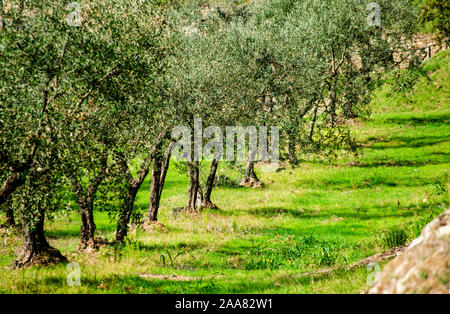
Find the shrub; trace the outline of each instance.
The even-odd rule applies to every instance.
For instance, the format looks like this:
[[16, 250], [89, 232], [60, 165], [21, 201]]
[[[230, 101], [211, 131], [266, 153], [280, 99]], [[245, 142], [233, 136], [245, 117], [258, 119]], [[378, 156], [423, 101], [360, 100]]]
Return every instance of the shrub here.
[[338, 252], [335, 247], [325, 246], [327, 245], [322, 245], [317, 247], [317, 249], [313, 252], [312, 259], [312, 264], [320, 266], [330, 266], [335, 264], [338, 257], [339, 250]]
[[429, 23], [436, 32], [439, 39], [449, 38], [450, 34], [450, 1], [434, 0], [426, 0], [422, 6], [421, 21], [424, 24]]
[[409, 68], [411, 69], [398, 70], [393, 72], [393, 73], [388, 80], [391, 84], [391, 93], [406, 93], [411, 92], [413, 88], [417, 82], [421, 77], [427, 77], [425, 71], [421, 68]]
[[381, 241], [382, 243], [387, 249], [404, 245], [406, 243], [407, 239], [407, 234], [405, 230], [401, 228], [395, 227], [392, 228], [384, 231], [381, 236]]
[[430, 223], [439, 213], [438, 209], [435, 211], [431, 211], [420, 217], [416, 220], [414, 221], [409, 229], [410, 237], [412, 239], [419, 237], [422, 231], [428, 223]]
[[345, 259], [342, 255], [342, 249], [346, 247], [347, 243], [339, 243], [335, 241], [326, 241], [318, 239], [313, 235], [308, 235], [300, 238], [291, 237], [283, 238], [276, 238], [274, 245], [257, 251], [251, 252], [252, 256], [251, 260], [246, 264], [245, 269], [249, 270], [258, 269], [278, 269], [289, 263], [302, 267], [307, 265], [316, 266], [328, 266], [335, 265], [341, 258]]

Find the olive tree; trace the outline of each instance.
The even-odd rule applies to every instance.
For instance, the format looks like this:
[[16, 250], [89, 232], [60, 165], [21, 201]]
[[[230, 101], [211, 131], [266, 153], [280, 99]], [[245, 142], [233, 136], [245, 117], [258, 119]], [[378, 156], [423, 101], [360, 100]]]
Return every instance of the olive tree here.
[[0, 39], [1, 141], [1, 176], [2, 184], [0, 202], [4, 203], [13, 194], [17, 200], [24, 231], [24, 249], [16, 264], [24, 266], [38, 262], [42, 256], [52, 255], [55, 260], [64, 260], [61, 255], [49, 247], [44, 234], [44, 219], [47, 211], [58, 207], [54, 201], [58, 190], [64, 188], [61, 178], [67, 176], [73, 187], [82, 216], [82, 245], [92, 243], [95, 227], [92, 208], [98, 186], [106, 175], [108, 163], [112, 163], [113, 155], [132, 146], [139, 133], [142, 122], [158, 105], [159, 85], [155, 84], [161, 65], [160, 59], [165, 50], [161, 45], [163, 19], [154, 4], [146, 3], [137, 4], [129, 0], [117, 1], [87, 2], [67, 7], [59, 1], [24, 1], [2, 2]]
[[[265, 91], [259, 98], [261, 105], [260, 117], [264, 121], [278, 124], [287, 138], [290, 161], [295, 161], [296, 144], [306, 147], [354, 150], [355, 144], [346, 125], [346, 121], [371, 112], [367, 106], [379, 72], [396, 65], [403, 56], [410, 56], [411, 52], [408, 45], [417, 25], [417, 10], [409, 0], [378, 1], [376, 6], [366, 1], [338, 0], [328, 1], [305, 1], [276, 0], [260, 3], [254, 14], [243, 29], [248, 33], [247, 37], [253, 38], [254, 50], [261, 52], [254, 69], [259, 69], [260, 86], [253, 84], [245, 84], [245, 90], [252, 90], [255, 95], [258, 90]], [[258, 82], [252, 75], [252, 82]], [[249, 58], [250, 52], [243, 57]]]
[[[187, 158], [187, 170], [189, 178], [188, 198], [186, 209], [193, 210], [200, 206], [209, 207], [216, 207], [211, 200], [211, 195], [215, 174], [220, 160], [223, 156], [223, 151], [213, 149], [208, 156], [200, 149], [212, 137], [222, 140], [227, 126], [246, 125], [255, 109], [254, 103], [247, 102], [243, 96], [244, 77], [242, 77], [244, 66], [241, 59], [236, 59], [236, 54], [240, 47], [235, 45], [230, 36], [230, 31], [236, 21], [245, 23], [246, 17], [246, 6], [237, 4], [233, 1], [223, 1], [206, 4], [201, 1], [193, 1], [174, 12], [172, 22], [174, 26], [182, 35], [176, 51], [177, 62], [175, 67], [171, 67], [168, 72], [169, 92], [174, 105], [172, 106], [178, 119], [178, 126], [187, 128], [191, 132], [188, 140], [189, 146], [184, 153]], [[200, 180], [200, 163], [208, 161], [204, 157], [209, 157], [211, 165], [207, 178], [202, 187]], [[206, 138], [197, 138], [193, 133], [205, 131]], [[215, 127], [213, 132], [210, 127]]]
[[46, 211], [52, 202], [52, 181], [56, 176], [53, 171], [58, 159], [55, 147], [58, 143], [58, 130], [59, 105], [62, 94], [59, 89], [61, 81], [59, 76], [63, 67], [68, 64], [64, 58], [67, 41], [68, 24], [64, 23], [65, 8], [55, 2], [35, 1], [9, 1], [1, 3], [2, 28], [0, 32], [0, 96], [1, 160], [0, 174], [2, 182], [0, 203], [4, 202], [13, 194], [19, 198], [18, 205], [22, 222], [24, 238], [24, 250], [15, 263], [20, 266], [39, 261], [40, 257], [50, 252], [57, 260], [63, 260], [62, 256], [48, 245], [44, 233], [44, 220]]

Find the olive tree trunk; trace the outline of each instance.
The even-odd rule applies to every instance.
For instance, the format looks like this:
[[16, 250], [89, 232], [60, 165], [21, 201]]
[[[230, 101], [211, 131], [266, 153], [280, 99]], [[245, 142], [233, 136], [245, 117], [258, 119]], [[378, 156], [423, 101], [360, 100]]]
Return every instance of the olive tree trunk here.
[[205, 190], [203, 194], [202, 201], [202, 207], [209, 208], [217, 208], [217, 207], [211, 200], [211, 194], [214, 186], [214, 182], [218, 166], [218, 161], [214, 158], [211, 164], [210, 170], [205, 186]]
[[167, 172], [169, 167], [171, 153], [171, 149], [173, 144], [172, 142], [167, 148], [164, 154], [163, 159], [159, 158], [154, 158], [152, 164], [152, 180], [150, 188], [150, 193], [149, 206], [146, 221], [149, 222], [154, 222], [158, 220], [158, 212], [160, 204], [160, 201], [164, 185]]
[[125, 194], [122, 200], [122, 204], [120, 210], [117, 225], [115, 241], [122, 244], [128, 232], [128, 226], [134, 209], [134, 205], [137, 193], [149, 172], [151, 162], [155, 157], [162, 143], [166, 136], [166, 132], [164, 130], [159, 136], [155, 144], [142, 163], [136, 178], [133, 177], [124, 156], [120, 155], [116, 156], [118, 159], [118, 164], [125, 178], [127, 185], [127, 190], [123, 193]]
[[25, 267], [35, 265], [47, 265], [67, 261], [65, 257], [60, 252], [60, 251], [50, 246], [44, 234], [44, 225], [45, 215], [42, 209], [40, 207], [37, 214], [28, 213], [28, 216], [21, 213], [24, 244], [22, 251], [15, 261], [14, 263], [16, 267]]
[[188, 202], [186, 208], [186, 210], [191, 211], [195, 211], [197, 207], [197, 202], [199, 189], [200, 185], [199, 178], [199, 163], [198, 161], [188, 162], [188, 171], [190, 182], [189, 181], [188, 196]]
[[76, 195], [77, 204], [78, 204], [81, 217], [80, 242], [77, 250], [82, 250], [96, 247], [95, 235], [96, 225], [94, 221], [94, 215], [93, 211], [94, 207], [94, 200], [95, 200], [98, 188], [101, 184], [106, 176], [107, 170], [107, 155], [106, 153], [102, 155], [100, 162], [100, 166], [98, 170], [98, 174], [94, 177], [86, 188], [81, 184], [81, 180], [78, 179], [76, 172], [68, 172], [69, 177], [70, 175], [72, 187]]
[[80, 243], [77, 250], [81, 250], [89, 248], [94, 248], [96, 244], [94, 234], [95, 236], [96, 225], [94, 221], [93, 208], [93, 200], [86, 200], [79, 202], [81, 219], [80, 239]]
[[254, 159], [254, 154], [256, 154], [256, 151], [249, 151], [247, 159], [245, 173], [244, 177], [241, 182], [242, 185], [250, 186], [254, 186], [261, 185], [261, 182], [257, 176], [254, 170], [255, 161], [253, 161]]
[[120, 210], [119, 217], [117, 224], [116, 234], [115, 241], [121, 243], [123, 243], [126, 236], [128, 232], [128, 225], [130, 221], [133, 212], [135, 199], [138, 191], [141, 184], [133, 185], [129, 186], [126, 193], [127, 193], [122, 202]]

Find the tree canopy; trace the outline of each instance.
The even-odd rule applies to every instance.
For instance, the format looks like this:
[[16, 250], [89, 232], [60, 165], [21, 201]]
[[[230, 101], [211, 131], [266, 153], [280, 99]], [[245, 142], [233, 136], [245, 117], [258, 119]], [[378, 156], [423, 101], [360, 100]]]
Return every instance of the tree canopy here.
[[[215, 126], [222, 131], [228, 126], [276, 126], [280, 128], [282, 140], [281, 149], [291, 163], [297, 162], [299, 155], [307, 151], [331, 155], [337, 151], [354, 151], [356, 146], [346, 123], [352, 119], [370, 114], [368, 103], [380, 72], [396, 65], [395, 55], [411, 55], [407, 45], [417, 26], [418, 10], [409, 0], [380, 0], [380, 24], [368, 23], [369, 1], [340, 0], [324, 1], [271, 0], [250, 2], [226, 1], [159, 2], [122, 0], [88, 1], [66, 5], [58, 1], [13, 0], [0, 3], [0, 54], [0, 204], [13, 201], [22, 221], [25, 244], [23, 253], [17, 260], [17, 266], [27, 265], [46, 253], [49, 259], [64, 260], [63, 256], [46, 242], [43, 228], [45, 215], [60, 208], [66, 194], [74, 196], [82, 218], [80, 248], [95, 246], [94, 206], [99, 193], [108, 200], [111, 213], [117, 220], [116, 242], [124, 242], [133, 213], [136, 194], [149, 173], [153, 172], [148, 219], [155, 220], [173, 141], [169, 135], [175, 126], [194, 128], [195, 119], [202, 119], [204, 127]], [[186, 168], [190, 178], [188, 209], [195, 210], [202, 204], [197, 202], [198, 194], [207, 196], [207, 204], [213, 204], [209, 200], [219, 157], [212, 164], [204, 194], [199, 177], [200, 160], [189, 160]], [[253, 172], [251, 159], [247, 166]]]

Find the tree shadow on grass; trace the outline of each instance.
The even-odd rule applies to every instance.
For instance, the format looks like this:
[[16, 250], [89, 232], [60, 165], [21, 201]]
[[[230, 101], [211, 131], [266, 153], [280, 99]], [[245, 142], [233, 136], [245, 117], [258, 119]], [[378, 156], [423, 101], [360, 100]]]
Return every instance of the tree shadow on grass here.
[[[49, 238], [79, 238], [80, 236], [80, 230], [81, 224], [77, 224], [77, 228], [63, 228], [68, 226], [64, 226], [64, 225], [57, 229], [55, 228], [49, 229], [51, 230], [46, 230], [46, 236]], [[96, 230], [96, 236], [100, 233], [109, 233], [113, 232], [117, 229], [116, 228], [115, 224], [110, 224], [112, 225], [98, 227]]]
[[159, 244], [145, 244], [141, 242], [140, 242], [139, 246], [140, 250], [152, 251], [152, 252], [156, 251], [161, 252], [174, 251], [178, 252], [187, 251], [191, 252], [190, 251], [202, 249], [207, 247], [210, 245], [206, 242], [200, 242], [190, 243], [182, 242], [169, 244], [165, 243]]
[[[120, 276], [107, 278], [101, 281], [103, 285], [110, 288], [110, 292], [121, 293], [152, 293], [156, 294], [165, 293], [173, 293], [177, 294], [186, 293], [192, 294], [205, 293], [233, 293], [237, 294], [248, 293], [261, 293], [274, 290], [274, 283], [271, 276], [262, 276], [268, 270], [261, 270], [261, 276], [256, 276], [251, 280], [243, 278], [238, 282], [227, 280], [231, 277], [223, 276], [215, 277], [211, 274], [200, 279], [188, 281], [165, 280], [151, 279], [144, 279], [138, 276]], [[312, 286], [320, 282], [329, 280], [336, 276], [351, 276], [355, 270], [335, 270], [337, 271], [323, 274], [317, 274], [303, 275], [301, 274], [289, 276], [285, 276], [276, 280], [280, 285], [302, 286], [307, 287]], [[91, 287], [98, 287], [102, 285], [97, 279], [86, 283]]]
[[352, 237], [360, 239], [363, 238], [370, 237], [368, 230], [367, 225], [363, 224], [353, 223], [340, 227], [336, 226], [324, 225], [315, 225], [299, 227], [295, 226], [291, 227], [279, 227], [268, 229], [263, 229], [260, 231], [272, 237], [281, 236], [294, 236], [292, 235], [301, 236], [316, 235], [321, 236], [326, 235], [326, 237]]
[[353, 219], [365, 221], [375, 219], [400, 218], [408, 218], [427, 211], [431, 205], [437, 207], [438, 203], [434, 204], [428, 204], [423, 206], [412, 206], [400, 207], [393, 205], [362, 207], [350, 210], [345, 208], [318, 211], [312, 210], [304, 210], [275, 207], [267, 207], [255, 208], [245, 211], [254, 216], [268, 218], [272, 218], [280, 215], [307, 220], [329, 219], [333, 218], [340, 219]]
[[[351, 165], [351, 167], [360, 168], [369, 168], [392, 167], [421, 167], [431, 165], [437, 165], [446, 164], [450, 163], [450, 154], [446, 153], [431, 153], [439, 156], [445, 156], [445, 157], [437, 159], [419, 160], [376, 160], [372, 162], [363, 162]], [[423, 158], [424, 156], [420, 156]]]
[[321, 190], [323, 192], [312, 192], [308, 194], [311, 195], [315, 194], [319, 197], [323, 195], [328, 191], [332, 190], [333, 191], [363, 190], [372, 189], [379, 187], [418, 187], [427, 185], [431, 183], [429, 178], [416, 177], [413, 181], [410, 177], [400, 178], [387, 178], [379, 176], [375, 173], [369, 178], [365, 172], [364, 176], [349, 180], [350, 179], [330, 178], [325, 178], [318, 182], [312, 179], [307, 179], [301, 182], [302, 186], [306, 186]]
[[103, 292], [97, 287], [106, 287], [102, 290], [106, 293], [140, 293], [163, 294], [170, 293], [181, 294], [190, 293], [188, 294], [209, 293], [244, 293], [262, 289], [263, 290], [273, 288], [273, 283], [267, 282], [257, 282], [243, 281], [242, 283], [230, 285], [226, 280], [221, 280], [225, 277], [215, 277], [212, 275], [205, 276], [201, 278], [193, 280], [171, 280], [149, 279], [143, 278], [138, 275], [132, 275], [130, 276], [113, 276], [102, 279], [92, 280], [82, 280], [82, 284], [86, 285], [98, 292]]
[[[251, 280], [244, 278], [240, 281], [235, 281], [232, 277], [224, 275], [208, 275], [198, 278], [190, 280], [177, 280], [163, 279], [147, 278], [143, 277], [138, 274], [126, 275], [94, 276], [89, 274], [87, 278], [81, 273], [80, 287], [75, 286], [69, 287], [64, 276], [60, 276], [54, 275], [41, 279], [34, 280], [29, 289], [25, 289], [24, 293], [32, 291], [39, 292], [45, 291], [50, 292], [64, 289], [64, 293], [84, 293], [86, 288], [88, 293], [121, 294], [173, 294], [234, 293], [238, 294], [247, 293], [263, 293], [274, 290], [274, 280], [281, 285], [296, 287], [300, 286], [307, 287], [312, 286], [320, 282], [329, 280], [336, 276], [351, 276], [355, 270], [337, 270], [333, 272], [324, 274], [312, 274], [308, 275], [296, 274], [289, 274], [278, 276], [274, 273], [275, 277], [271, 276], [267, 276], [267, 270], [261, 270], [261, 276], [253, 276]], [[45, 287], [45, 289], [40, 289], [40, 287]]]
[[[398, 136], [394, 136], [387, 139], [379, 139], [371, 145], [366, 147], [366, 149], [384, 150], [387, 149], [410, 148], [418, 148], [437, 145], [442, 143], [449, 142], [449, 135], [444, 135], [440, 136], [424, 136], [418, 137]], [[392, 144], [392, 142], [397, 142], [396, 144]]]
[[79, 238], [80, 236], [80, 230], [78, 229], [74, 230], [70, 229], [53, 229], [49, 230], [46, 230], [45, 235], [46, 233], [46, 237], [50, 239], [58, 239], [65, 238], [63, 239], [74, 238]]
[[386, 122], [400, 124], [418, 125], [429, 124], [448, 124], [450, 121], [450, 113], [433, 113], [423, 117], [407, 115], [405, 116], [399, 116], [383, 118], [382, 120]]
[[[120, 294], [133, 294], [148, 293], [152, 294], [165, 293], [184, 293], [186, 289], [182, 286], [193, 286], [198, 280], [189, 281], [185, 281], [150, 279], [146, 279], [138, 275], [127, 275], [129, 276], [114, 275], [103, 277], [92, 278], [90, 274], [88, 278], [85, 278], [81, 272], [80, 288], [88, 288], [88, 293], [103, 293], [107, 294], [111, 293]], [[43, 286], [47, 289], [54, 291], [58, 289], [65, 288], [65, 293], [76, 293], [81, 290], [78, 286], [69, 287], [66, 282], [66, 278], [55, 276], [50, 276], [43, 279], [37, 280], [32, 284], [37, 290], [39, 286]]]

